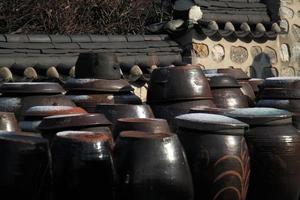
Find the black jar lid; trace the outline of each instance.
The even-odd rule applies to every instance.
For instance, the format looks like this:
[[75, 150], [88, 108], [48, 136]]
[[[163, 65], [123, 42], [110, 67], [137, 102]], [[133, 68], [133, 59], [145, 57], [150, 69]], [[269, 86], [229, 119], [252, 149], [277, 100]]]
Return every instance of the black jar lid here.
[[62, 87], [62, 86], [57, 83], [49, 82], [17, 82], [13, 83], [5, 83], [0, 86], [0, 92], [4, 94], [13, 94], [28, 95], [35, 94], [33, 95], [40, 94], [62, 94], [66, 92]]
[[209, 84], [211, 88], [239, 88], [241, 87], [238, 82], [234, 77], [226, 75], [222, 75], [224, 76], [214, 76], [209, 78]]
[[[217, 132], [221, 132], [225, 134], [236, 135], [240, 135], [244, 134], [244, 130], [248, 128], [248, 125], [242, 122], [232, 118], [226, 116], [213, 114], [199, 113], [190, 113], [192, 114], [187, 114], [181, 115], [176, 117], [178, 127], [181, 128], [192, 129], [202, 131]], [[239, 131], [229, 131], [228, 133], [228, 130], [241, 130]]]
[[292, 113], [291, 113], [287, 111], [274, 108], [265, 108], [262, 107], [258, 108], [239, 108], [232, 111], [225, 113], [225, 115], [239, 120], [244, 122], [250, 125], [270, 125], [287, 124], [292, 122]]
[[65, 84], [65, 88], [69, 91], [73, 92], [76, 91], [81, 91], [100, 92], [129, 92], [133, 90], [133, 89], [127, 80], [122, 79], [116, 80], [96, 79], [90, 78], [89, 80], [88, 78], [84, 79], [72, 79], [74, 78], [67, 80]]
[[47, 146], [48, 142], [47, 140], [36, 135], [32, 135], [23, 133], [21, 134], [14, 132], [1, 132], [0, 135], [0, 141], [4, 141], [7, 143], [13, 143], [14, 145], [18, 144], [29, 145], [36, 145], [40, 144], [45, 145]]
[[110, 126], [111, 122], [102, 114], [70, 114], [66, 115], [59, 115], [47, 117], [44, 118], [38, 128], [41, 131], [62, 130], [66, 129], [67, 128], [86, 127], [95, 126]]

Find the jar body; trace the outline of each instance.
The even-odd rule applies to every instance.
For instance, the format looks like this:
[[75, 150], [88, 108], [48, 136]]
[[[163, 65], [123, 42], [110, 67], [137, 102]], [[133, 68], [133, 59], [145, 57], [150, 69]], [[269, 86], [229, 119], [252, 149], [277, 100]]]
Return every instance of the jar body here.
[[250, 171], [248, 149], [243, 135], [231, 135], [213, 134], [209, 132], [180, 128], [179, 128], [177, 133], [185, 150], [193, 178], [195, 195], [195, 200], [209, 200], [214, 199], [223, 200], [227, 199], [236, 200], [245, 200], [247, 194]]
[[240, 89], [241, 88], [215, 88], [217, 89], [212, 89], [212, 93], [213, 95], [214, 101], [217, 107], [222, 108], [244, 108], [249, 106], [247, 97], [244, 95]]
[[263, 126], [251, 127], [250, 132], [246, 135], [246, 139], [249, 149], [251, 161], [251, 171], [249, 191], [249, 200], [263, 200], [267, 199], [278, 200], [298, 200], [298, 196], [300, 187], [300, 175], [299, 171], [300, 165], [300, 139], [299, 134], [295, 128], [290, 124], [285, 125], [269, 126]]
[[116, 160], [116, 166], [120, 182], [120, 199], [141, 200], [193, 200], [193, 189], [190, 171], [181, 145], [176, 135], [169, 136], [171, 137], [160, 139], [126, 139], [119, 137], [115, 147], [114, 153]]
[[111, 150], [108, 143], [100, 142], [78, 142], [57, 137], [53, 142], [52, 150], [53, 160], [53, 169], [54, 185], [55, 199], [58, 200], [72, 199], [77, 200], [98, 198], [100, 199], [115, 200], [116, 175]]

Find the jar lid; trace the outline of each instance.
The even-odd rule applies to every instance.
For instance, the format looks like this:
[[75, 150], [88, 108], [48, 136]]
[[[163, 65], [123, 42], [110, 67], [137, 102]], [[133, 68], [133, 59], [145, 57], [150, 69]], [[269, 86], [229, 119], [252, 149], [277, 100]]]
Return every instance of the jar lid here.
[[30, 107], [28, 110], [27, 109], [23, 115], [25, 117], [44, 117], [56, 115], [76, 114], [87, 114], [87, 112], [83, 109], [79, 107], [63, 106], [32, 106], [34, 107]]
[[38, 129], [42, 131], [61, 130], [68, 128], [88, 127], [93, 126], [107, 126], [111, 125], [111, 122], [102, 114], [69, 114], [67, 115], [59, 115], [47, 117], [44, 118], [38, 128]]
[[294, 87], [300, 87], [300, 77], [274, 77], [270, 78], [267, 78], [263, 83], [261, 86], [263, 88], [292, 88], [297, 89]]
[[[0, 135], [0, 140], [3, 141], [14, 143], [19, 143], [26, 145], [30, 145], [43, 144], [47, 145], [48, 143], [48, 141], [46, 139], [36, 136], [27, 135], [23, 134], [18, 134], [14, 132], [1, 132]], [[17, 144], [13, 144], [15, 145]]]
[[225, 115], [239, 120], [244, 122], [250, 125], [268, 125], [284, 124], [291, 123], [292, 115], [293, 114], [287, 111], [273, 108], [266, 108], [260, 107], [262, 108], [241, 108], [225, 113]]
[[65, 86], [68, 91], [73, 91], [71, 92], [78, 91], [85, 91], [104, 92], [129, 92], [133, 90], [133, 89], [129, 83], [129, 82], [123, 79], [116, 80], [96, 79], [73, 79], [73, 78], [66, 81]]
[[0, 87], [0, 93], [7, 94], [24, 94], [28, 95], [33, 94], [61, 94], [65, 93], [65, 91], [62, 87], [62, 86], [57, 83], [51, 82], [16, 82], [14, 83], [3, 83]]
[[[222, 132], [233, 135], [239, 135], [244, 134], [244, 129], [248, 129], [248, 125], [242, 122], [232, 118], [230, 118], [226, 116], [213, 114], [199, 113], [193, 113], [191, 114], [186, 114], [176, 117], [176, 119], [178, 127], [186, 128], [189, 129], [193, 129], [201, 131], [220, 132]], [[242, 131], [233, 131], [228, 132], [228, 130], [235, 130], [233, 129], [238, 129]]]
[[238, 82], [234, 77], [226, 75], [222, 76], [214, 76], [209, 78], [209, 84], [211, 88], [239, 88], [241, 87]]

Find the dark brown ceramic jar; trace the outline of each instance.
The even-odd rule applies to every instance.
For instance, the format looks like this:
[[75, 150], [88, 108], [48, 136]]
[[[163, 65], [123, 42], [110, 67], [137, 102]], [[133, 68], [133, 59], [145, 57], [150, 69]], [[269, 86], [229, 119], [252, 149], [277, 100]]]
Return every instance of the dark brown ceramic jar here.
[[41, 122], [44, 117], [52, 116], [57, 115], [78, 114], [87, 114], [87, 112], [81, 108], [77, 107], [65, 106], [33, 106], [24, 112], [22, 115], [23, 120], [19, 122], [20, 126], [23, 131], [34, 132], [38, 132], [37, 128]]
[[85, 109], [89, 112], [95, 112], [96, 105], [104, 103], [115, 104], [113, 103], [120, 104], [141, 104], [141, 99], [137, 96], [132, 93], [133, 88], [131, 86], [127, 81], [122, 79], [118, 80], [93, 79], [70, 79], [66, 82], [65, 87], [67, 90], [67, 96], [77, 105]]
[[176, 130], [176, 123], [174, 119], [176, 116], [187, 113], [189, 112], [190, 108], [197, 106], [202, 106], [215, 107], [215, 106], [208, 82], [202, 71], [200, 67], [196, 66], [189, 65], [185, 66], [168, 67], [158, 68], [152, 73], [147, 94], [147, 102], [151, 107], [156, 117], [166, 119], [170, 126], [171, 130]]
[[278, 77], [274, 78], [270, 78], [266, 79], [264, 83], [260, 87], [260, 91], [259, 96], [260, 98], [257, 104], [258, 107], [270, 107], [287, 110], [294, 113], [293, 120], [295, 127], [300, 128], [299, 120], [300, 106], [300, 78], [298, 77]]
[[37, 200], [44, 199], [49, 200], [50, 198], [51, 181], [50, 172], [51, 168], [49, 147], [46, 139], [21, 135], [9, 132], [11, 133], [1, 133], [0, 136], [0, 190], [1, 196], [13, 200], [28, 199]]
[[250, 170], [248, 150], [246, 142], [244, 138], [245, 130], [249, 125], [234, 119], [220, 115], [210, 114], [192, 113], [194, 114], [187, 114], [176, 117], [178, 124], [178, 129], [177, 134], [185, 150], [193, 178], [195, 195], [195, 200], [209, 200], [214, 199], [225, 200], [246, 200]]
[[116, 143], [114, 153], [116, 160], [116, 168], [119, 176], [120, 184], [120, 199], [141, 200], [152, 200], [156, 199], [165, 200], [193, 200], [193, 188], [191, 176], [184, 152], [178, 139], [176, 134], [152, 134], [140, 132], [127, 131], [129, 132], [122, 132]]
[[209, 79], [209, 81], [214, 102], [215, 103], [217, 107], [222, 108], [230, 109], [235, 108], [239, 108], [248, 107], [249, 105], [249, 101], [248, 97], [243, 94], [240, 88], [241, 88], [240, 84], [233, 77], [229, 76], [214, 76]]
[[123, 118], [154, 118], [154, 116], [150, 106], [146, 105], [140, 105], [122, 104], [98, 104], [96, 108], [96, 112], [104, 114], [112, 123], [114, 127], [117, 122], [118, 119]]
[[251, 173], [248, 200], [263, 200], [267, 199], [278, 200], [298, 200], [300, 180], [300, 136], [298, 131], [292, 125], [292, 114], [286, 111], [272, 108], [247, 108], [245, 109], [237, 109], [225, 114], [227, 115], [249, 124], [250, 126], [250, 131], [246, 135], [246, 140], [249, 147], [251, 163]]
[[120, 69], [120, 65], [117, 58], [117, 55], [114, 53], [101, 52], [101, 53], [88, 52], [86, 53], [80, 53], [76, 63], [76, 67], [75, 74], [76, 78], [95, 78], [102, 79], [119, 80], [121, 77]]
[[54, 185], [55, 199], [58, 200], [75, 199], [73, 200], [93, 199], [97, 197], [101, 199], [114, 200], [115, 195], [116, 181], [117, 179], [112, 154], [112, 147], [110, 144], [110, 137], [105, 133], [101, 133], [69, 131], [57, 133], [57, 137], [54, 139], [52, 147], [53, 167]]
[[5, 83], [0, 86], [0, 93], [3, 93], [0, 97], [0, 111], [7, 112], [14, 112], [18, 120], [21, 112], [26, 110], [32, 106], [43, 105], [57, 105], [72, 106], [76, 105], [68, 99], [64, 95], [65, 91], [58, 83], [42, 82], [21, 82], [17, 83]]
[[139, 131], [146, 132], [154, 134], [165, 133], [170, 133], [170, 130], [167, 121], [163, 119], [147, 118], [121, 118], [117, 120], [113, 133], [115, 139], [116, 138], [117, 138], [122, 131]]
[[237, 80], [248, 80], [250, 79], [248, 75], [240, 68], [236, 68], [231, 67], [227, 68], [223, 68], [217, 69], [217, 73], [222, 73], [233, 77]]
[[200, 67], [196, 66], [188, 65], [187, 66], [165, 67], [155, 69], [152, 73], [147, 94], [147, 103], [152, 104], [156, 102], [166, 102], [184, 100], [192, 100], [207, 99], [211, 99], [212, 97], [208, 82], [202, 71]]
[[41, 132], [43, 137], [48, 138], [51, 142], [56, 135], [56, 133], [63, 131], [82, 131], [101, 132], [105, 132], [111, 134], [110, 125], [111, 127], [111, 122], [107, 120], [107, 118], [102, 114], [70, 114], [68, 115], [59, 115], [47, 117], [43, 118], [42, 122], [40, 124], [37, 129]]

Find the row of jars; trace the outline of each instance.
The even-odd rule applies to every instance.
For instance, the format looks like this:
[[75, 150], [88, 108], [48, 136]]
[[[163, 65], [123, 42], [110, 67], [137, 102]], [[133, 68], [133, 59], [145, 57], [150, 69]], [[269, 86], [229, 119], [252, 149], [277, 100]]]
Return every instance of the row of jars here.
[[[292, 124], [292, 115], [287, 111], [270, 108], [243, 108], [225, 111], [221, 109], [218, 114], [194, 113], [176, 116], [177, 128], [176, 134], [171, 133], [166, 120], [150, 118], [124, 118], [118, 119], [111, 135], [111, 123], [100, 114], [83, 114], [61, 115], [44, 118], [39, 126], [42, 136], [19, 132], [0, 132], [0, 139], [0, 184], [1, 195], [8, 195], [12, 199], [23, 197], [30, 199], [64, 199], [68, 197], [74, 199], [84, 199], [96, 197], [107, 199], [184, 199], [188, 200], [215, 199], [281, 199], [295, 200], [299, 198], [300, 182], [299, 160], [300, 148], [299, 132]], [[83, 125], [88, 118], [90, 123], [102, 119], [102, 125]]]
[[[296, 129], [291, 126], [290, 119], [291, 115], [283, 111], [263, 109], [238, 110], [236, 114], [224, 114], [236, 107], [247, 107], [253, 98], [253, 95], [243, 95], [235, 79], [222, 75], [208, 75], [211, 88], [199, 67], [189, 66], [159, 68], [154, 71], [150, 80], [147, 101], [151, 108], [146, 105], [114, 104], [101, 104], [103, 99], [109, 103], [115, 103], [114, 96], [121, 94], [132, 95], [129, 83], [121, 79], [102, 77], [91, 78], [79, 77], [66, 83], [71, 99], [83, 109], [74, 107], [74, 103], [68, 98], [69, 105], [50, 101], [52, 95], [65, 98], [61, 92], [52, 93], [54, 83], [3, 84], [1, 92], [4, 98], [19, 98], [20, 124], [32, 126], [50, 143], [51, 164], [53, 172], [46, 173], [45, 168], [41, 167], [45, 175], [43, 184], [39, 184], [41, 194], [33, 193], [35, 197], [47, 194], [47, 189], [51, 188], [48, 184], [54, 182], [54, 189], [49, 193], [56, 198], [69, 197], [81, 199], [88, 193], [94, 195], [98, 188], [103, 188], [103, 196], [108, 192], [107, 198], [150, 199], [245, 199], [250, 179], [250, 190], [248, 198], [253, 199], [298, 199], [297, 153], [298, 153]], [[4, 140], [24, 142], [33, 136], [19, 131], [18, 134], [3, 134]], [[165, 120], [146, 119], [154, 116], [168, 120], [172, 131], [177, 133], [179, 140], [165, 124], [163, 128], [153, 122]], [[193, 112], [212, 112], [229, 116], [240, 120], [238, 122], [223, 116], [196, 114], [181, 115], [188, 113], [194, 106]], [[99, 158], [106, 158], [111, 162], [103, 162], [109, 167], [97, 172], [96, 168], [102, 169]], [[250, 123], [250, 133], [253, 128], [254, 139], [243, 134]], [[8, 150], [14, 150], [9, 146], [2, 151], [8, 155], [14, 155]], [[27, 191], [37, 191], [32, 186], [38, 185], [28, 183]], [[16, 167], [4, 174], [14, 174], [16, 170], [23, 170]], [[131, 132], [122, 133], [121, 123]], [[36, 92], [40, 86], [44, 86], [44, 92]], [[228, 96], [217, 95], [223, 89]], [[24, 99], [28, 99], [29, 106], [23, 106]], [[262, 185], [270, 189], [263, 193]], [[108, 147], [101, 146], [102, 138]], [[90, 101], [91, 94], [98, 101]], [[85, 111], [98, 112], [98, 114], [89, 114]], [[103, 179], [107, 185], [103, 185], [99, 179]], [[217, 100], [225, 102], [222, 107]], [[119, 119], [123, 117], [135, 117], [130, 119]], [[83, 193], [77, 192], [78, 188], [82, 188]], [[249, 166], [249, 160], [256, 165]], [[40, 95], [42, 100], [37, 104]], [[109, 153], [98, 153], [102, 150]], [[203, 110], [203, 106], [211, 108]], [[86, 151], [83, 145], [88, 145]], [[272, 191], [275, 186], [277, 192]], [[6, 103], [5, 109], [10, 106]], [[267, 134], [260, 135], [261, 131]], [[39, 170], [28, 171], [32, 173]], [[101, 177], [107, 175], [108, 179]], [[22, 192], [24, 188], [18, 187]], [[65, 141], [60, 144], [60, 139]], [[150, 126], [145, 124], [152, 122]], [[259, 174], [258, 180], [255, 174]], [[113, 136], [109, 135], [112, 130]], [[260, 188], [254, 187], [259, 184]], [[21, 192], [14, 195], [24, 194]], [[18, 157], [18, 153], [14, 157]]]

